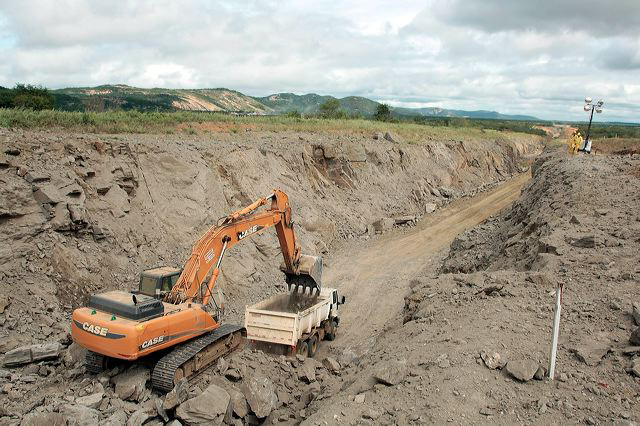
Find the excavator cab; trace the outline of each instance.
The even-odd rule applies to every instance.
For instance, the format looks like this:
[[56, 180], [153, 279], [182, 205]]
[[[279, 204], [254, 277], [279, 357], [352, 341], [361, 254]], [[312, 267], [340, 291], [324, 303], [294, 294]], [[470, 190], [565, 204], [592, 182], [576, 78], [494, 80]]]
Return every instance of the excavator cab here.
[[181, 269], [174, 268], [165, 266], [161, 266], [143, 271], [140, 275], [139, 289], [138, 289], [137, 293], [153, 297], [157, 299], [161, 299], [168, 293], [169, 293], [177, 281], [182, 271]]

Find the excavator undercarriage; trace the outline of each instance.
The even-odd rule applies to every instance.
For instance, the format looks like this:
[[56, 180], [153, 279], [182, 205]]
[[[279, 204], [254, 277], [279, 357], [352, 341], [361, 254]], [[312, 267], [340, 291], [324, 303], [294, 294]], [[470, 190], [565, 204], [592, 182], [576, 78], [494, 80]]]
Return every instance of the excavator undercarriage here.
[[171, 391], [177, 382], [184, 377], [191, 378], [202, 372], [207, 367], [213, 364], [221, 357], [242, 346], [246, 333], [243, 327], [237, 325], [225, 324], [215, 330], [195, 339], [182, 344], [164, 356], [156, 363], [151, 376], [152, 387], [165, 392]]

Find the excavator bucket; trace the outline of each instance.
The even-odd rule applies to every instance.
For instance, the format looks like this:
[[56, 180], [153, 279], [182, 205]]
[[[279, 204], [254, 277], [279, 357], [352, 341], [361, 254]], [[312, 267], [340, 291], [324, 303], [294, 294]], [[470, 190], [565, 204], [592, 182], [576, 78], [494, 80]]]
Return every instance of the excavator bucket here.
[[302, 255], [301, 254], [299, 262], [298, 274], [292, 274], [285, 271], [286, 277], [286, 282], [289, 290], [292, 291], [305, 293], [308, 289], [310, 294], [319, 293], [321, 288], [322, 264], [322, 258], [318, 256]]

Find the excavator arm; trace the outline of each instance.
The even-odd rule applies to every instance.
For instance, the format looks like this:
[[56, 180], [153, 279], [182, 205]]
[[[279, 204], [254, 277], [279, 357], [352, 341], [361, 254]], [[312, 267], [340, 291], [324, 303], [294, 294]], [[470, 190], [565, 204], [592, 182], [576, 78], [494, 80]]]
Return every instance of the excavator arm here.
[[[212, 227], [196, 242], [180, 276], [170, 292], [165, 297], [165, 301], [170, 303], [197, 302], [207, 304], [215, 286], [221, 262], [226, 250], [242, 240], [269, 227], [275, 227], [284, 261], [281, 267], [286, 276], [286, 281], [290, 287], [320, 291], [321, 285], [322, 260], [318, 257], [302, 255], [296, 241], [287, 194], [279, 190], [275, 190], [272, 194], [256, 201], [250, 205], [231, 214]], [[205, 286], [202, 285], [212, 268], [211, 276]], [[258, 210], [270, 202], [270, 207], [263, 211]]]

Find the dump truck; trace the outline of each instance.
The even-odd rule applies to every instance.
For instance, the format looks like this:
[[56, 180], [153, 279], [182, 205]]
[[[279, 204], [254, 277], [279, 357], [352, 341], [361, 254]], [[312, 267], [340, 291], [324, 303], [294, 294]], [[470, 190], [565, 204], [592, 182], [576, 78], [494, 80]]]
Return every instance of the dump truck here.
[[267, 299], [247, 307], [245, 311], [245, 328], [248, 341], [277, 345], [284, 349], [287, 354], [313, 357], [317, 351], [319, 343], [323, 340], [334, 340], [336, 335], [339, 324], [338, 308], [345, 303], [345, 296], [339, 297], [337, 290], [332, 288], [323, 288], [316, 297], [294, 291], [293, 292], [277, 294]]

